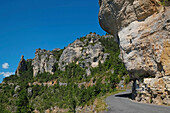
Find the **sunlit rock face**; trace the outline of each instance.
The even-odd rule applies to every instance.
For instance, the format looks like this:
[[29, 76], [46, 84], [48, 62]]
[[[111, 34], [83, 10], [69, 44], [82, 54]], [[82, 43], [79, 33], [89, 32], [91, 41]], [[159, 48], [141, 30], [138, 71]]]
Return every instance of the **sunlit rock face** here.
[[[154, 83], [160, 85], [165, 84], [164, 88], [161, 89], [165, 92], [160, 95], [166, 94], [170, 95], [170, 90], [169, 88], [170, 84], [169, 80], [170, 76], [170, 11], [169, 0], [164, 7], [159, 2], [159, 0], [99, 0], [100, 7], [99, 16], [99, 21], [102, 28], [106, 31], [118, 37], [119, 39], [119, 43], [121, 51], [120, 57], [124, 63], [132, 79], [136, 79], [148, 77], [152, 77], [155, 81]], [[166, 104], [170, 104], [170, 101], [168, 100], [169, 96], [165, 98], [159, 96], [157, 97], [151, 97], [154, 101], [152, 102], [156, 103], [160, 98], [165, 99]], [[153, 92], [157, 92], [158, 88], [157, 86]], [[153, 88], [153, 83], [149, 83], [150, 84]]]
[[[67, 46], [64, 50], [60, 57], [59, 62], [59, 68], [64, 71], [66, 66], [67, 65], [73, 62], [75, 62], [81, 66], [79, 67], [86, 68], [86, 71], [87, 75], [90, 75], [90, 68], [93, 67], [93, 68], [98, 66], [100, 61], [100, 63], [102, 63], [106, 60], [109, 55], [108, 53], [105, 53], [104, 47], [102, 45], [100, 41], [99, 41], [102, 36], [97, 35], [96, 33], [91, 33], [82, 38], [82, 40], [78, 39], [76, 40], [72, 43]], [[110, 35], [106, 35], [102, 37], [108, 38], [106, 37], [114, 37]]]
[[44, 49], [40, 50], [42, 49], [36, 49], [35, 56], [32, 63], [33, 69], [33, 75], [35, 76], [42, 73], [47, 72], [51, 73], [49, 74], [54, 74], [55, 70], [55, 63], [57, 62], [55, 57], [51, 51], [48, 51]]
[[138, 75], [142, 75], [161, 76], [170, 75], [170, 58], [169, 53], [170, 37], [170, 9], [167, 5], [164, 10], [156, 0], [99, 0], [100, 6], [99, 17], [99, 21], [102, 28], [106, 31], [114, 35], [119, 37], [119, 41], [121, 50], [121, 54], [120, 56], [127, 68], [127, 69], [131, 74], [133, 78], [138, 77]]
[[[33, 75], [36, 76], [45, 72], [52, 74], [54, 74], [56, 70], [56, 65], [59, 65], [57, 66], [60, 70], [64, 71], [67, 65], [74, 63], [78, 64], [82, 69], [85, 69], [87, 75], [90, 75], [91, 73], [90, 69], [96, 67], [101, 63], [104, 63], [108, 57], [110, 53], [106, 53], [104, 47], [100, 41], [101, 38], [113, 38], [113, 36], [108, 34], [103, 36], [99, 36], [98, 34], [94, 33], [90, 33], [80, 39], [75, 40], [74, 42], [70, 44], [62, 50], [60, 49], [55, 49], [51, 51], [50, 50], [40, 49], [36, 49], [35, 56], [32, 62], [33, 70]], [[55, 54], [57, 52], [61, 52], [61, 55]], [[56, 57], [59, 57], [57, 60]], [[117, 41], [116, 39], [113, 41]]]

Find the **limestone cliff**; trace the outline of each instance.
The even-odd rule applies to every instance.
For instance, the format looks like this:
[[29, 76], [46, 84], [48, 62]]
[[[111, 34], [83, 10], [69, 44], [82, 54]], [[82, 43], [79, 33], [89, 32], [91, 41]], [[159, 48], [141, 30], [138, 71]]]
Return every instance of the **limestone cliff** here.
[[56, 62], [57, 62], [53, 53], [44, 49], [43, 50], [39, 49], [36, 49], [35, 56], [32, 63], [33, 67], [33, 75], [36, 76], [36, 75], [41, 73], [48, 72], [52, 74], [54, 74], [55, 70], [55, 66], [54, 66]]
[[47, 50], [43, 49], [37, 49], [35, 53], [35, 56], [32, 62], [33, 70], [33, 75], [35, 76], [42, 73], [47, 72], [48, 72], [53, 75], [56, 70], [56, 66], [54, 65], [58, 65], [58, 68], [63, 71], [64, 71], [66, 66], [71, 63], [74, 62], [80, 65], [80, 67], [86, 70], [86, 74], [89, 75], [90, 75], [90, 68], [95, 67], [96, 67], [100, 64], [98, 63], [104, 63], [104, 62], [109, 55], [109, 54], [105, 52], [104, 48], [101, 43], [100, 40], [101, 37], [106, 37], [104, 38], [112, 37], [114, 36], [110, 35], [100, 36], [95, 33], [91, 33], [87, 35], [76, 40], [72, 43], [70, 44], [62, 50], [60, 49], [55, 49], [52, 51]]
[[21, 73], [27, 70], [27, 68], [25, 60], [23, 55], [22, 54], [21, 59], [18, 65], [17, 69], [15, 73], [17, 76], [20, 76]]
[[[132, 79], [138, 79], [146, 77], [152, 77], [153, 80], [151, 84], [149, 81], [151, 91], [150, 96], [151, 101], [156, 99], [154, 98], [163, 98], [160, 100], [167, 100], [165, 101], [161, 101], [161, 104], [170, 104], [170, 98], [169, 100], [170, 90], [170, 85], [169, 81], [170, 75], [170, 10], [169, 1], [166, 2], [166, 6], [162, 6], [157, 0], [99, 0], [100, 7], [99, 16], [99, 21], [102, 28], [106, 31], [116, 36], [119, 40], [121, 52], [120, 56], [130, 74]], [[155, 94], [156, 92], [156, 96], [152, 96], [154, 91]], [[161, 90], [158, 86], [162, 85]], [[158, 90], [162, 92], [159, 94]], [[167, 95], [163, 97], [161, 95]]]
[[71, 44], [68, 45], [68, 46], [63, 52], [59, 60], [59, 68], [62, 70], [64, 70], [64, 67], [69, 64], [73, 62], [75, 62], [81, 66], [83, 68], [87, 68], [87, 75], [90, 75], [90, 67], [97, 67], [99, 63], [99, 62], [103, 63], [109, 54], [108, 53], [104, 53], [104, 48], [99, 40], [101, 36], [98, 35], [94, 33], [91, 33], [86, 36], [76, 40]]

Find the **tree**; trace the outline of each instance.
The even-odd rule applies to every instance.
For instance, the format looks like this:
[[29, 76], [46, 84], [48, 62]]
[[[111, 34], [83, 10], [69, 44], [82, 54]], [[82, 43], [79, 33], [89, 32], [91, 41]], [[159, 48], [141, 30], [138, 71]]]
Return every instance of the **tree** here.
[[100, 60], [99, 63], [99, 71], [102, 71], [102, 65]]
[[17, 113], [31, 113], [31, 109], [30, 111], [29, 107], [30, 109], [29, 105], [29, 101], [27, 96], [27, 92], [26, 89], [22, 89], [19, 94], [19, 97], [16, 103], [16, 104], [18, 108], [17, 109]]
[[5, 109], [3, 105], [0, 104], [0, 113], [11, 113], [9, 111]]
[[70, 101], [70, 108], [73, 113], [76, 113], [76, 102], [74, 98], [71, 98]]

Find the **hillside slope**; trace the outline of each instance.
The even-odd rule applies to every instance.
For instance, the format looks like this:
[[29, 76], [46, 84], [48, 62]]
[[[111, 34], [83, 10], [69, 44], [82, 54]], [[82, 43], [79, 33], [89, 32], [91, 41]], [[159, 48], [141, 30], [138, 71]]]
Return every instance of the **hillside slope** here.
[[2, 84], [0, 84], [0, 105], [3, 107], [0, 107], [0, 112], [7, 112], [6, 109], [10, 112], [23, 112], [21, 113], [30, 112], [42, 112], [46, 111], [61, 112], [72, 112], [84, 110], [87, 112], [92, 112], [97, 109], [94, 103], [95, 99], [106, 94], [106, 93], [115, 91], [117, 85], [124, 77], [125, 83], [128, 83], [129, 79], [127, 72], [123, 64], [119, 58], [119, 48], [115, 38], [111, 35], [100, 36], [94, 33], [91, 33], [87, 35], [76, 40], [63, 49], [55, 49], [51, 51], [43, 49], [38, 49], [36, 50], [34, 59], [29, 59], [25, 60], [23, 55], [17, 69], [16, 74], [9, 77], [5, 78]]

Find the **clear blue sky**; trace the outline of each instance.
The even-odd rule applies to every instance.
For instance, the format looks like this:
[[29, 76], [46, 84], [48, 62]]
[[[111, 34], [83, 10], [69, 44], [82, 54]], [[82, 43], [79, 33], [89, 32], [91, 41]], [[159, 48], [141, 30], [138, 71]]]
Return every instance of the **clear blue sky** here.
[[0, 84], [4, 77], [10, 73], [14, 73], [20, 60], [21, 55], [24, 55], [26, 59], [34, 58], [35, 49], [40, 48], [49, 50], [53, 50], [55, 48], [62, 48], [66, 46], [70, 43], [74, 41], [74, 40], [87, 34], [90, 32], [95, 32], [103, 36], [105, 33], [99, 25], [98, 18], [98, 11], [99, 9], [98, 0], [1, 0], [0, 7], [0, 75]]

